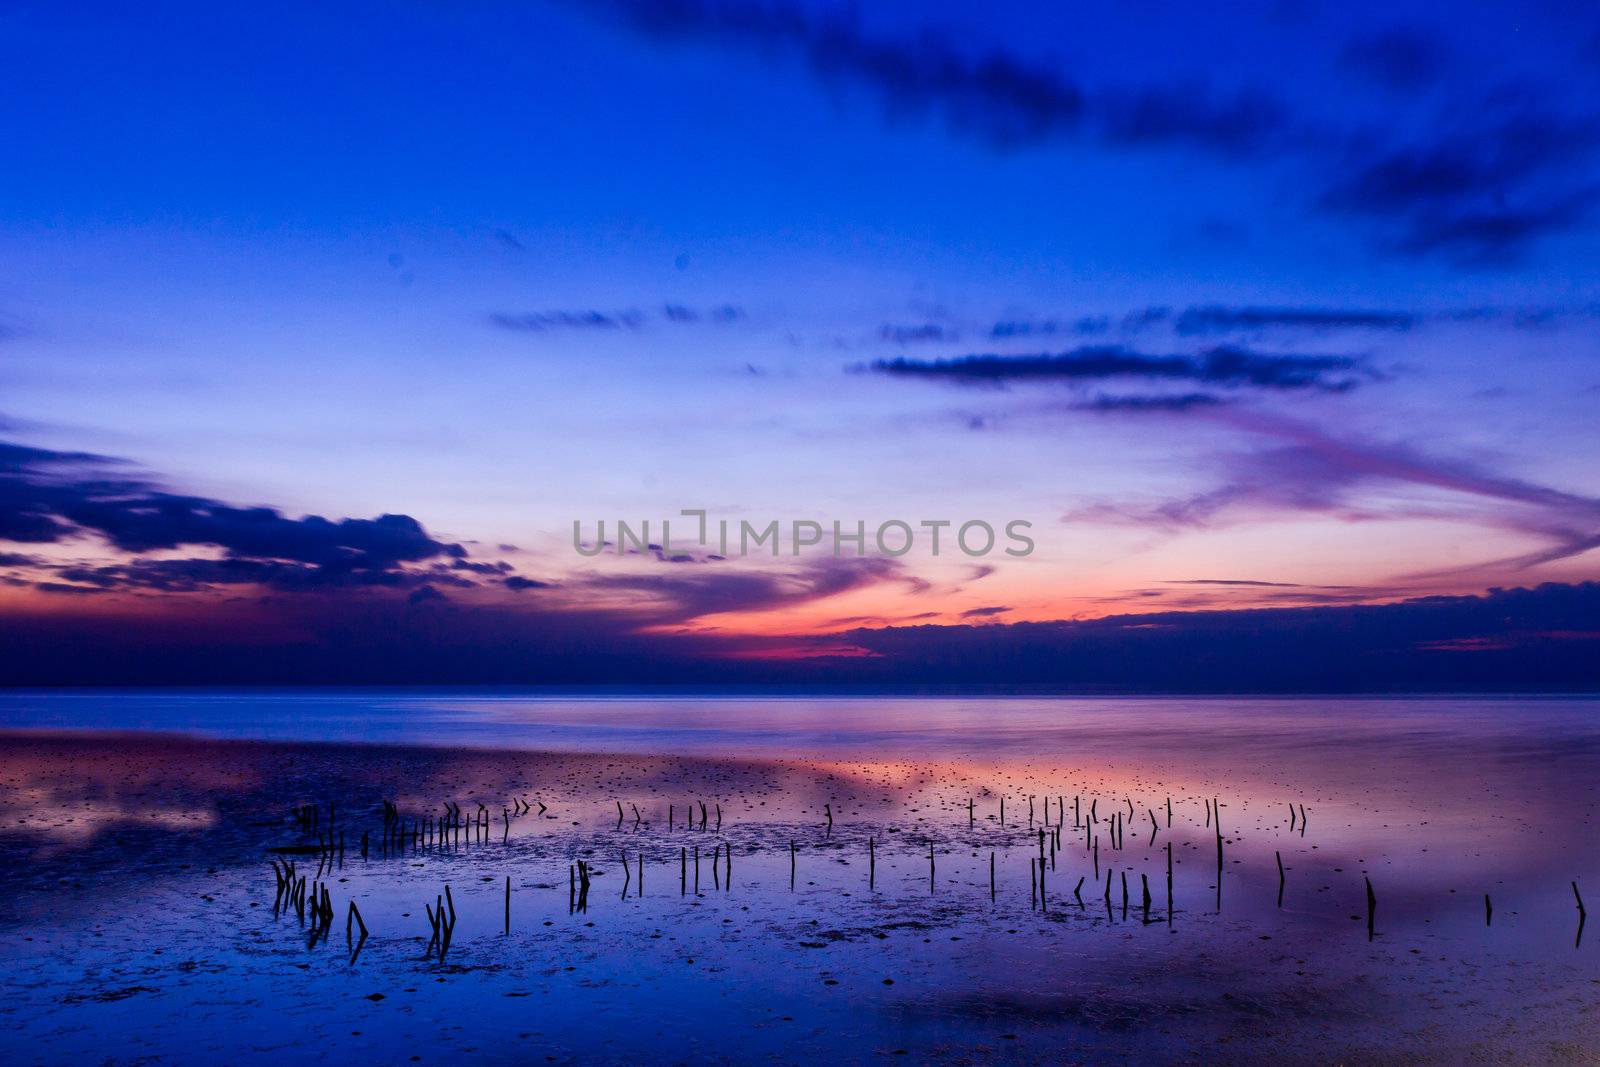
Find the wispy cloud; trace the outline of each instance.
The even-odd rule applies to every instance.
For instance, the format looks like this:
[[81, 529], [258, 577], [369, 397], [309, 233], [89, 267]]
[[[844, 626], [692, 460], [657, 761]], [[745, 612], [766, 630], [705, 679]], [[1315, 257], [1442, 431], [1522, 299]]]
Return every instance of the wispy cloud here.
[[1112, 380], [1136, 380], [1197, 383], [1226, 388], [1248, 387], [1275, 390], [1346, 391], [1374, 375], [1361, 357], [1343, 355], [1265, 353], [1231, 345], [1214, 347], [1192, 355], [1142, 353], [1120, 345], [1083, 346], [1063, 353], [1020, 355], [974, 354], [945, 359], [921, 360], [903, 357], [873, 362], [869, 369], [888, 376], [942, 380], [969, 385], [1052, 382], [1085, 383]]
[[[1524, 567], [1574, 556], [1600, 546], [1600, 499], [1496, 474], [1467, 461], [1434, 456], [1407, 445], [1332, 435], [1309, 425], [1285, 419], [1236, 415], [1231, 422], [1274, 441], [1270, 447], [1220, 456], [1223, 483], [1200, 493], [1147, 505], [1095, 504], [1075, 509], [1065, 516], [1067, 521], [1113, 521], [1167, 529], [1214, 526], [1277, 511], [1333, 514], [1349, 519], [1392, 518], [1433, 518], [1462, 521], [1523, 533], [1549, 542], [1548, 547], [1516, 558], [1475, 565]], [[1391, 497], [1379, 504], [1368, 499], [1372, 490], [1399, 491], [1399, 503]]]
[[584, 6], [589, 11], [610, 11], [658, 40], [710, 38], [736, 46], [793, 50], [818, 77], [831, 81], [849, 80], [880, 92], [892, 111], [939, 109], [959, 131], [974, 133], [999, 146], [1025, 143], [1077, 128], [1084, 110], [1083, 94], [1075, 81], [1044, 65], [1025, 63], [999, 49], [973, 59], [936, 34], [926, 34], [913, 41], [875, 39], [865, 34], [849, 14], [818, 12], [795, 5], [714, 0], [615, 0]]
[[[1468, 264], [1504, 261], [1521, 254], [1537, 239], [1583, 222], [1600, 190], [1581, 176], [1596, 147], [1593, 111], [1569, 116], [1564, 99], [1495, 84], [1494, 74], [1475, 67], [1438, 93], [1438, 111], [1423, 121], [1399, 114], [1389, 124], [1335, 122], [1297, 109], [1267, 83], [1222, 90], [1204, 80], [1085, 85], [1082, 77], [1003, 47], [976, 49], [929, 28], [914, 36], [869, 35], [851, 10], [745, 0], [610, 0], [584, 9], [609, 12], [657, 41], [710, 40], [738, 48], [794, 53], [819, 79], [863, 85], [883, 97], [890, 115], [936, 111], [958, 136], [973, 136], [1006, 151], [1069, 136], [1120, 149], [1187, 147], [1231, 163], [1269, 157], [1293, 163], [1303, 188], [1314, 189], [1317, 175], [1335, 174], [1331, 185], [1309, 197], [1312, 208], [1367, 218], [1392, 252], [1441, 255]], [[1405, 95], [1395, 101], [1422, 108], [1420, 89], [1453, 71], [1439, 46], [1409, 30], [1398, 28], [1350, 41], [1336, 57], [1347, 71]]]
[[1183, 413], [1198, 409], [1212, 408], [1227, 403], [1224, 398], [1209, 393], [1191, 392], [1172, 395], [1097, 395], [1074, 405], [1077, 409], [1105, 413]]
[[680, 325], [704, 322], [723, 324], [736, 322], [744, 318], [744, 312], [736, 306], [726, 305], [703, 309], [668, 303], [655, 312], [633, 308], [614, 310], [551, 310], [528, 312], [496, 312], [489, 316], [489, 323], [503, 330], [524, 333], [540, 333], [565, 330], [588, 331], [626, 331], [642, 329], [653, 323]]
[[658, 624], [680, 624], [716, 614], [762, 612], [794, 607], [882, 583], [916, 583], [897, 560], [881, 557], [821, 557], [788, 569], [721, 568], [675, 570], [671, 573], [593, 573], [575, 577], [564, 584], [587, 594], [626, 593], [630, 599], [619, 611]]
[[1358, 142], [1351, 145], [1335, 180], [1320, 199], [1323, 207], [1382, 220], [1390, 227], [1393, 248], [1414, 253], [1440, 252], [1474, 263], [1505, 261], [1521, 253], [1535, 238], [1572, 227], [1586, 216], [1600, 191], [1586, 168], [1600, 142], [1600, 117], [1569, 117], [1549, 109], [1544, 102], [1521, 93], [1499, 95], [1468, 109], [1453, 101], [1455, 118], [1413, 141], [1377, 148]]
[[1128, 90], [1112, 90], [1099, 93], [1099, 118], [1103, 136], [1112, 144], [1147, 145], [1185, 144], [1230, 157], [1249, 156], [1280, 145], [1291, 125], [1289, 112], [1276, 96], [1262, 89], [1245, 89], [1221, 96], [1203, 82], [1185, 84], [1147, 85]]
[[[1009, 318], [994, 322], [981, 331], [988, 339], [999, 341], [1033, 337], [1103, 337], [1111, 334], [1129, 337], [1165, 331], [1178, 338], [1235, 336], [1285, 338], [1350, 333], [1404, 333], [1425, 327], [1458, 324], [1484, 324], [1515, 330], [1544, 330], [1564, 323], [1592, 321], [1600, 317], [1600, 308], [1590, 304], [1509, 306], [1484, 305], [1428, 310], [1210, 304], [1177, 309], [1155, 305], [1119, 313], [1106, 313], [1069, 317]], [[960, 336], [958, 327], [946, 330], [951, 340]]]
[[960, 335], [959, 331], [943, 324], [933, 323], [918, 323], [914, 324], [885, 324], [879, 327], [878, 335], [880, 340], [899, 345], [955, 341], [959, 339]]
[[1411, 329], [1417, 323], [1417, 315], [1408, 312], [1312, 307], [1275, 307], [1206, 305], [1188, 308], [1175, 317], [1172, 328], [1181, 336], [1250, 332], [1279, 328], [1311, 332], [1362, 330], [1402, 331]]
[[[1243, 579], [1178, 579], [1168, 581], [1164, 584], [1262, 588], [1282, 588], [1297, 589], [1306, 587], [1298, 583]], [[1315, 588], [1334, 588], [1319, 586]]]
[[1341, 64], [1395, 94], [1412, 94], [1436, 82], [1448, 65], [1448, 57], [1439, 42], [1419, 29], [1395, 26], [1373, 32], [1360, 34], [1347, 42], [1340, 54]]

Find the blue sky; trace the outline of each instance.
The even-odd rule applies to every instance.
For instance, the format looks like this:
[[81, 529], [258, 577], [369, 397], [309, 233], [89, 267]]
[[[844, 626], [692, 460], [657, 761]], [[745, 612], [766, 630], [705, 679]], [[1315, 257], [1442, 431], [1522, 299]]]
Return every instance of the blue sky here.
[[[454, 608], [565, 614], [603, 602], [629, 628], [806, 640], [919, 617], [958, 627], [972, 609], [997, 622], [1286, 604], [1372, 603], [1594, 577], [1585, 539], [1600, 521], [1595, 456], [1600, 21], [1583, 5], [1364, 5], [1109, 6], [680, 2], [81, 8], [22, 3], [0, 7], [0, 429], [17, 446], [102, 459], [18, 461], [16, 507], [40, 509], [38, 486], [122, 471], [167, 494], [332, 518], [411, 515], [435, 538], [542, 585], [519, 597], [492, 583], [443, 588], [412, 559], [377, 567], [396, 597], [427, 584]], [[910, 557], [837, 593], [796, 561], [704, 567], [692, 587], [774, 581], [795, 594], [707, 613], [650, 559], [588, 562], [569, 550], [572, 519], [651, 518], [699, 505], [733, 517], [1030, 519], [1041, 551], [974, 580], [965, 561]], [[224, 537], [137, 548], [53, 503], [51, 536], [22, 544], [0, 603], [20, 624], [44, 614], [197, 610], [198, 601], [273, 591], [233, 579], [158, 590], [122, 571], [87, 584], [61, 575], [155, 559], [257, 559]], [[1207, 362], [1219, 348], [1274, 368], [1231, 377]], [[1134, 361], [1113, 374], [1094, 369], [1108, 349]], [[1288, 381], [1319, 359], [1343, 368]]]

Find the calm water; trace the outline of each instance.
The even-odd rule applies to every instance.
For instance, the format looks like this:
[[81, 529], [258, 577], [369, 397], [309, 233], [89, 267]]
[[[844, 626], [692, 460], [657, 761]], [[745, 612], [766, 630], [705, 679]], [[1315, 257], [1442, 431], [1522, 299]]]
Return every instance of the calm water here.
[[[904, 1054], [919, 1062], [1597, 1062], [1600, 961], [1571, 887], [1600, 901], [1594, 819], [1600, 768], [1600, 701], [1538, 698], [1325, 700], [572, 698], [480, 693], [16, 693], [0, 695], [0, 863], [17, 875], [0, 911], [9, 996], [0, 1002], [0, 1057], [7, 1062], [271, 1062], [336, 1051], [363, 1061], [863, 1061]], [[278, 909], [270, 860], [287, 856], [329, 887], [337, 917], [327, 941], [315, 941], [295, 908]], [[325, 865], [304, 850], [317, 838], [289, 817], [295, 806], [333, 804], [346, 852]], [[448, 884], [460, 914], [447, 960], [433, 950], [425, 911]], [[373, 935], [353, 963], [343, 933], [349, 902], [356, 901]], [[482, 827], [428, 836], [448, 803], [485, 818]], [[569, 880], [579, 859], [593, 872], [587, 909], [570, 909]], [[404, 847], [384, 847], [383, 800], [408, 820]], [[1378, 901], [1368, 933], [1367, 880]]]
[[[1308, 744], [1371, 745], [1405, 758], [1435, 747], [1507, 753], [1518, 749], [1582, 756], [1600, 740], [1600, 700], [1568, 697], [1285, 698], [757, 697], [717, 696], [555, 696], [503, 693], [308, 690], [304, 691], [0, 691], [0, 728], [166, 731], [229, 739], [401, 743], [445, 746], [665, 753], [824, 755], [889, 749], [914, 755], [1041, 753], [1061, 745], [1178, 747], [1298, 749]], [[1240, 751], [1244, 763], [1254, 762], [1253, 752]]]

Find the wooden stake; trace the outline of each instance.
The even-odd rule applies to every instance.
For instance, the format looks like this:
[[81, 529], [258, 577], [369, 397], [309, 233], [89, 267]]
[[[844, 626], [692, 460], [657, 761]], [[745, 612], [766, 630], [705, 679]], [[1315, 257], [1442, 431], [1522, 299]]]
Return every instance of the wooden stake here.
[[1169, 929], [1172, 924], [1174, 907], [1173, 896], [1173, 861], [1172, 844], [1169, 840], [1166, 846], [1167, 862], [1167, 913]]

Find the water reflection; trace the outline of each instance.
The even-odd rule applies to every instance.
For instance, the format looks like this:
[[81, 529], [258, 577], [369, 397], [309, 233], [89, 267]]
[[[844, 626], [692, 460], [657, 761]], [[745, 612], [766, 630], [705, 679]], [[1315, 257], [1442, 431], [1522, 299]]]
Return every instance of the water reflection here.
[[[1398, 1048], [1407, 1059], [1542, 1058], [1555, 1032], [1571, 1053], [1598, 1049], [1592, 1023], [1569, 1012], [1597, 977], [1572, 886], [1600, 885], [1590, 840], [1600, 705], [1589, 701], [564, 701], [398, 694], [374, 698], [212, 695], [100, 700], [97, 725], [204, 723], [205, 733], [292, 731], [295, 708], [319, 708], [300, 730], [329, 740], [375, 731], [429, 738], [433, 746], [222, 742], [176, 736], [10, 733], [0, 754], [0, 850], [18, 888], [0, 908], [0, 935], [23, 983], [2, 1048], [49, 1030], [63, 1059], [89, 1049], [63, 1033], [106, 1034], [131, 1020], [104, 1006], [142, 999], [171, 1032], [144, 1037], [154, 1055], [172, 1057], [178, 1036], [222, 1043], [227, 1020], [259, 1027], [308, 981], [328, 1006], [278, 1024], [306, 1043], [361, 1031], [360, 1054], [384, 1060], [419, 1042], [437, 1054], [460, 1049], [429, 1026], [468, 1010], [506, 1031], [478, 1038], [507, 1057], [525, 1026], [499, 1001], [537, 995], [544, 1038], [565, 1055], [647, 1054], [657, 1038], [695, 1047], [694, 1004], [711, 995], [734, 1020], [722, 1058], [854, 1058], [879, 1044], [989, 1058], [1007, 1040], [1027, 1060], [1070, 1046], [1090, 1057], [1166, 1058], [1182, 1048], [1357, 1060]], [[297, 909], [276, 908], [273, 857], [290, 857], [342, 920], [354, 901], [371, 935], [356, 964], [330, 951], [326, 915], [310, 946]], [[438, 997], [374, 1027], [365, 989], [398, 1000], [427, 980]], [[7, 698], [8, 721], [34, 726], [81, 703], [27, 695]], [[444, 960], [425, 914], [449, 885], [460, 917]], [[171, 971], [160, 962], [171, 953], [202, 954], [216, 972]], [[597, 1009], [638, 1028], [599, 1036], [584, 1023]], [[533, 737], [559, 738], [555, 752], [518, 749]]]

